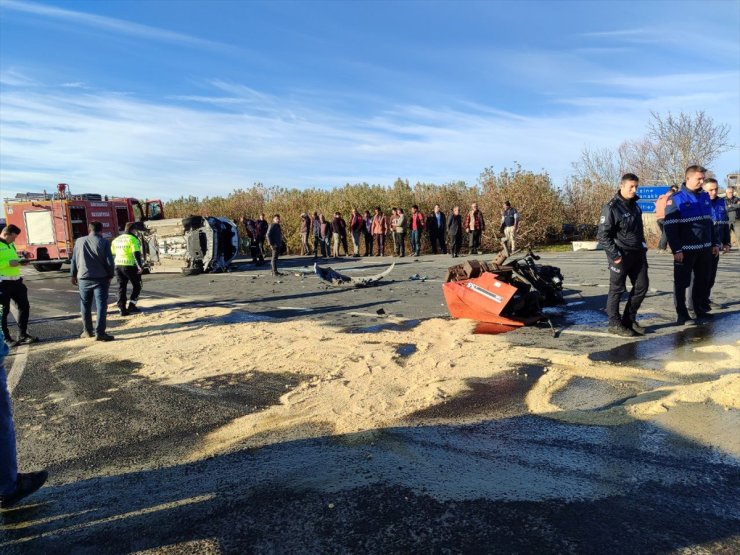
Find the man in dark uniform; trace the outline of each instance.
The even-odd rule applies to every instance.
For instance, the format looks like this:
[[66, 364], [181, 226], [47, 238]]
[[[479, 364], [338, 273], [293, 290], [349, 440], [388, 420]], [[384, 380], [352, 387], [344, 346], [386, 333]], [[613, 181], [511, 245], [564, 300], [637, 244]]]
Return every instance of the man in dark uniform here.
[[[719, 252], [718, 241], [715, 236], [715, 227], [713, 222], [711, 202], [708, 194], [702, 190], [706, 169], [694, 164], [686, 169], [685, 180], [680, 190], [667, 201], [664, 227], [674, 259], [674, 300], [677, 313], [677, 325], [701, 323], [709, 316], [703, 305], [708, 291], [713, 256], [718, 256]], [[696, 314], [696, 322], [690, 317], [686, 304], [686, 291], [693, 278], [692, 301]]]
[[[624, 337], [632, 337], [645, 334], [645, 329], [636, 322], [637, 312], [646, 294], [649, 285], [647, 260], [646, 256], [647, 246], [645, 241], [641, 210], [637, 204], [637, 191], [639, 180], [636, 175], [629, 173], [622, 176], [619, 191], [602, 209], [598, 230], [598, 239], [608, 258], [610, 277], [610, 283], [606, 308], [609, 319], [609, 332]], [[619, 302], [626, 289], [625, 284], [628, 276], [632, 285], [623, 314], [620, 317]]]
[[[712, 178], [707, 178], [704, 182], [703, 189], [709, 196], [711, 204], [712, 216], [713, 223], [715, 230], [715, 238], [718, 242], [717, 247], [725, 253], [729, 252], [730, 246], [730, 230], [728, 216], [724, 199], [718, 197], [718, 183], [716, 179]], [[704, 292], [704, 300], [701, 307], [701, 311], [707, 313], [714, 309], [722, 308], [722, 306], [711, 301], [711, 291], [715, 283], [719, 260], [719, 253], [712, 257], [712, 264], [710, 269], [708, 285]], [[689, 291], [688, 306], [689, 312], [695, 312], [695, 307], [692, 302], [694, 282], [692, 281]]]

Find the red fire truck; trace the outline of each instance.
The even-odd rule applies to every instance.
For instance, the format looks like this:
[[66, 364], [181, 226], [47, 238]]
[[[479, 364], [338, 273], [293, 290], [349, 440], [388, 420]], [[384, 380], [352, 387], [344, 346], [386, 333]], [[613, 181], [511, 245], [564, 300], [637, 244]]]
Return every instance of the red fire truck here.
[[103, 224], [103, 235], [110, 239], [122, 232], [125, 224], [131, 222], [164, 219], [163, 203], [159, 200], [148, 200], [141, 202], [134, 198], [116, 198], [94, 194], [72, 195], [65, 184], [59, 184], [55, 194], [39, 193], [18, 194], [14, 199], [5, 199], [6, 225], [14, 224], [22, 230], [15, 242], [19, 254], [26, 257], [38, 271], [51, 271], [61, 269], [63, 263], [70, 261], [74, 241], [78, 238], [87, 235], [89, 222], [98, 221]]

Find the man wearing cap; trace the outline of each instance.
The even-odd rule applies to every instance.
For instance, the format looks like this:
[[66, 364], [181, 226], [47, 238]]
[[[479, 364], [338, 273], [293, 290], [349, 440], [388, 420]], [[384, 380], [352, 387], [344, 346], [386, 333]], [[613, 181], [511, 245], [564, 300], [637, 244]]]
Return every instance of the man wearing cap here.
[[[28, 334], [28, 325], [30, 310], [30, 306], [27, 289], [21, 276], [21, 266], [29, 262], [25, 259], [19, 258], [14, 243], [22, 230], [11, 223], [0, 231], [0, 305], [2, 309], [2, 330], [5, 340], [12, 346], [34, 343], [39, 339]], [[8, 326], [8, 318], [11, 300], [17, 305], [19, 315], [18, 320], [19, 336], [16, 341], [11, 337]]]
[[[677, 315], [677, 325], [703, 323], [709, 316], [703, 305], [705, 297], [708, 293], [712, 257], [719, 255], [719, 245], [712, 216], [711, 202], [708, 194], [702, 188], [707, 170], [698, 164], [687, 167], [685, 174], [685, 181], [680, 189], [667, 201], [664, 227], [674, 260], [674, 299]], [[693, 280], [692, 301], [696, 314], [696, 319], [692, 319], [688, 312], [686, 301], [686, 291]]]
[[[111, 244], [111, 249], [114, 256], [115, 272], [119, 288], [117, 305], [122, 316], [126, 316], [132, 313], [140, 312], [137, 306], [138, 299], [142, 288], [143, 261], [141, 255], [141, 242], [132, 231], [133, 222], [127, 222], [123, 233], [114, 239]], [[132, 292], [127, 306], [127, 287], [130, 280], [132, 287]]]

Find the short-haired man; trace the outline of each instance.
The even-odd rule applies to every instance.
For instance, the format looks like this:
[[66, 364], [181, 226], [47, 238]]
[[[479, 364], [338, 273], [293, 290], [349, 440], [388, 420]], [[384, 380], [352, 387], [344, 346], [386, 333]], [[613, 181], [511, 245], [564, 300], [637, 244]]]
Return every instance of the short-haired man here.
[[[6, 341], [12, 346], [34, 343], [38, 338], [28, 334], [28, 324], [30, 312], [30, 306], [27, 289], [21, 276], [21, 266], [29, 262], [25, 259], [18, 256], [14, 243], [21, 231], [16, 225], [9, 224], [0, 231], [0, 305], [2, 312], [1, 320], [3, 333]], [[8, 318], [11, 300], [16, 304], [18, 311], [18, 320], [19, 336], [16, 341], [11, 337], [8, 326]]]
[[280, 215], [276, 213], [273, 217], [272, 222], [269, 226], [266, 233], [266, 237], [272, 251], [271, 266], [272, 275], [277, 276], [284, 275], [278, 271], [278, 260], [283, 243], [283, 236], [280, 223]]
[[439, 204], [435, 204], [433, 211], [428, 217], [426, 221], [426, 227], [432, 251], [433, 254], [437, 254], [438, 250], [443, 254], [447, 254], [446, 239], [445, 241], [446, 231], [446, 215], [442, 212]]
[[453, 213], [449, 216], [447, 224], [447, 233], [450, 243], [451, 256], [454, 258], [459, 256], [460, 249], [462, 244], [463, 224], [459, 206], [454, 206], [452, 212]]
[[[718, 241], [718, 245], [723, 252], [727, 253], [730, 248], [730, 234], [729, 223], [724, 200], [718, 197], [718, 183], [716, 179], [707, 177], [704, 181], [703, 189], [709, 196], [711, 204], [712, 218], [715, 230], [715, 236]], [[719, 252], [717, 255], [713, 255], [709, 275], [708, 285], [704, 291], [703, 301], [699, 309], [703, 312], [708, 313], [713, 308], [721, 308], [721, 306], [711, 301], [711, 291], [715, 282], [719, 259]], [[689, 288], [688, 309], [696, 313], [696, 307], [693, 303], [693, 290], [694, 284], [693, 280]]]
[[518, 212], [507, 199], [504, 204], [501, 222], [501, 230], [504, 235], [504, 243], [511, 255], [515, 250], [515, 235], [519, 228], [520, 221]]
[[[117, 304], [120, 315], [125, 316], [134, 313], [140, 312], [137, 303], [142, 287], [143, 261], [141, 253], [141, 244], [139, 239], [133, 232], [134, 222], [126, 222], [123, 233], [114, 239], [111, 244], [111, 249], [114, 256], [115, 273], [118, 284], [118, 295]], [[127, 305], [127, 286], [130, 281], [132, 285], [132, 292]]]
[[[81, 312], [83, 323], [83, 330], [81, 337], [95, 337], [99, 341], [112, 341], [114, 337], [106, 333], [107, 311], [107, 306], [109, 286], [114, 274], [114, 263], [110, 243], [102, 235], [103, 226], [101, 222], [91, 222], [88, 227], [89, 234], [76, 240], [73, 249], [70, 272], [72, 285], [78, 285], [81, 302]], [[95, 331], [93, 333], [92, 314], [93, 298], [96, 305], [97, 318]]]
[[725, 207], [728, 217], [730, 233], [735, 235], [735, 241], [740, 247], [740, 219], [738, 219], [738, 212], [740, 212], [740, 198], [735, 193], [735, 185], [729, 184], [726, 189], [725, 196]]
[[[645, 241], [641, 210], [637, 202], [638, 177], [630, 172], [622, 176], [619, 190], [613, 198], [603, 207], [600, 218], [597, 237], [607, 256], [610, 279], [606, 310], [609, 319], [608, 332], [625, 337], [631, 337], [645, 334], [645, 329], [637, 323], [636, 316], [649, 287], [647, 256], [647, 246]], [[619, 303], [622, 295], [626, 289], [625, 284], [628, 277], [632, 285], [625, 307], [624, 313], [620, 316]]]
[[260, 254], [259, 255], [259, 262], [260, 264], [264, 262], [264, 252], [265, 250], [264, 245], [269, 225], [266, 219], [266, 215], [262, 212], [255, 223], [255, 241]]
[[[664, 225], [674, 260], [674, 299], [677, 315], [677, 325], [700, 323], [709, 315], [702, 305], [707, 294], [712, 263], [712, 257], [719, 254], [719, 242], [715, 234], [710, 197], [702, 188], [707, 170], [703, 166], [693, 165], [686, 168], [685, 181], [680, 189], [667, 201]], [[689, 314], [686, 302], [686, 291], [693, 280], [692, 301], [697, 317], [695, 322]]]
[[469, 254], [483, 254], [480, 250], [482, 234], [485, 230], [485, 221], [482, 213], [478, 208], [477, 203], [472, 203], [471, 209], [467, 214], [465, 220], [465, 229], [469, 235]]

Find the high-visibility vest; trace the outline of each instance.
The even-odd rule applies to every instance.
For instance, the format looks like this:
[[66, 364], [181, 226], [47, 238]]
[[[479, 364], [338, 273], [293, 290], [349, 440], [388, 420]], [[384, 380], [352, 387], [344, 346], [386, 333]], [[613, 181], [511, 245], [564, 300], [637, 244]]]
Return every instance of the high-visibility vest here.
[[20, 265], [14, 266], [10, 266], [10, 262], [14, 260], [19, 262], [19, 260], [14, 243], [5, 243], [4, 241], [0, 241], [0, 277], [19, 277], [21, 274], [21, 269]]
[[140, 240], [133, 235], [125, 233], [115, 238], [111, 244], [111, 250], [114, 255], [114, 262], [116, 266], [136, 266], [137, 264], [134, 252], [141, 252]]

